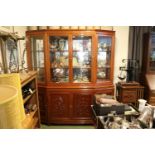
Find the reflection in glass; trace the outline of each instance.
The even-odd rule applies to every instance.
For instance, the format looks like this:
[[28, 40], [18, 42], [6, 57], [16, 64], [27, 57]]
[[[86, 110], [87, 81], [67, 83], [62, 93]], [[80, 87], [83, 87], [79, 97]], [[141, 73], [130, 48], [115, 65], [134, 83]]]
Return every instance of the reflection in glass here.
[[73, 82], [76, 83], [90, 82], [91, 80], [91, 57], [92, 41], [92, 37], [88, 36], [73, 36], [73, 59], [72, 63], [73, 67]]
[[3, 64], [1, 50], [0, 52], [0, 74], [4, 73], [4, 69]]
[[152, 48], [150, 54], [150, 61], [149, 59], [150, 65], [149, 63], [150, 67], [150, 71], [155, 71], [155, 36], [152, 36]]
[[40, 81], [44, 81], [45, 77], [44, 68], [44, 50], [43, 37], [37, 36], [33, 37], [31, 39], [31, 44], [32, 60], [32, 65], [33, 69], [38, 71], [38, 80]]
[[19, 59], [18, 54], [17, 41], [15, 41], [15, 40], [11, 38], [7, 38], [6, 43], [6, 56], [7, 66], [8, 72], [19, 72]]
[[110, 79], [110, 67], [111, 51], [111, 37], [105, 36], [98, 36], [98, 47], [97, 62], [97, 81], [100, 82], [100, 81], [102, 82], [103, 80]]
[[50, 36], [49, 40], [50, 42], [50, 54], [51, 70], [50, 68], [51, 74], [51, 81], [54, 82], [62, 82], [62, 83], [70, 81], [69, 80], [69, 67], [68, 69], [69, 64], [68, 55], [69, 57], [68, 48], [68, 37], [62, 36]]

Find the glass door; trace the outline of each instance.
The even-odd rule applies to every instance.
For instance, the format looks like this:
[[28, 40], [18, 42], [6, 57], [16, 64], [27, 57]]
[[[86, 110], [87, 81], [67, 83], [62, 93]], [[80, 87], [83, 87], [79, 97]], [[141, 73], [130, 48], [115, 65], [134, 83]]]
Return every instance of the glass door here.
[[66, 36], [51, 36], [49, 37], [50, 51], [50, 68], [51, 78], [51, 82], [65, 83], [69, 82], [69, 59], [68, 42], [68, 37]]
[[73, 83], [86, 83], [91, 82], [91, 62], [92, 44], [92, 37], [90, 36], [84, 36], [80, 35], [82, 36], [73, 36], [73, 46], [72, 44], [73, 54], [72, 66], [73, 70]]
[[108, 36], [106, 36], [98, 35], [98, 44], [97, 59], [97, 82], [103, 82], [105, 80], [109, 80], [110, 78], [110, 73], [111, 69], [110, 67], [111, 61], [110, 63], [111, 57], [111, 50], [112, 38]]
[[32, 66], [33, 70], [39, 71], [38, 72], [38, 76], [37, 76], [39, 81], [43, 82], [45, 79], [45, 73], [44, 58], [44, 44], [43, 37], [41, 36], [35, 36], [31, 37], [31, 46], [32, 62]]
[[[4, 45], [5, 47], [4, 42], [2, 38], [0, 38], [0, 74], [5, 73], [4, 68], [4, 64], [5, 66], [4, 61], [4, 52], [5, 54], [4, 49]], [[6, 66], [6, 68], [7, 68], [7, 67]]]
[[151, 46], [149, 58], [149, 70], [151, 71], [155, 71], [155, 36], [154, 35], [150, 36], [152, 37], [151, 42]]

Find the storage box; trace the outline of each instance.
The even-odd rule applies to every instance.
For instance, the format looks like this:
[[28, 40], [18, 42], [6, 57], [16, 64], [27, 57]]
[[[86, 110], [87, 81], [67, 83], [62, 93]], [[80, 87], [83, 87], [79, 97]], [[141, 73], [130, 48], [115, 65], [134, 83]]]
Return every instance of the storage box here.
[[99, 104], [95, 103], [93, 107], [96, 113], [96, 115], [100, 116], [107, 115], [111, 113], [120, 114], [124, 114], [125, 110], [125, 105], [124, 104], [114, 105], [104, 106], [101, 104]]
[[94, 106], [93, 106], [96, 113], [96, 114], [100, 116], [107, 115], [110, 113], [120, 114], [124, 114], [125, 109], [125, 105], [121, 103], [119, 103], [116, 99], [115, 101], [114, 96], [103, 94], [95, 94], [94, 97]]

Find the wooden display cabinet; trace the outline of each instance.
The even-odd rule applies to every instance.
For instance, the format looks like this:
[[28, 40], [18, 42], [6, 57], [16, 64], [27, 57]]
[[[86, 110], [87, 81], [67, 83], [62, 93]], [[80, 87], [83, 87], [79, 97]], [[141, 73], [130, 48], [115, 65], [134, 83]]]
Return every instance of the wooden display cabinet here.
[[155, 105], [155, 74], [155, 34], [153, 31], [152, 33], [148, 33], [144, 34], [143, 45], [143, 57], [142, 68], [142, 72], [141, 81], [144, 86], [145, 84], [145, 98], [148, 102], [149, 104], [154, 105]]
[[37, 80], [37, 75], [36, 71], [31, 71], [27, 73], [20, 73], [21, 83], [22, 87], [22, 91], [24, 106], [26, 117], [22, 123], [23, 128], [27, 129], [40, 128], [40, 115], [39, 108], [38, 97]]
[[93, 123], [91, 106], [89, 105], [93, 104], [93, 100], [94, 94], [99, 93], [105, 93], [110, 95], [114, 94], [113, 76], [115, 32], [114, 31], [84, 30], [36, 30], [32, 31], [27, 31], [26, 35], [27, 35], [28, 66], [30, 70], [36, 70], [38, 73], [38, 81], [39, 99], [41, 118], [41, 122], [49, 124], [53, 123], [58, 124], [89, 124]]

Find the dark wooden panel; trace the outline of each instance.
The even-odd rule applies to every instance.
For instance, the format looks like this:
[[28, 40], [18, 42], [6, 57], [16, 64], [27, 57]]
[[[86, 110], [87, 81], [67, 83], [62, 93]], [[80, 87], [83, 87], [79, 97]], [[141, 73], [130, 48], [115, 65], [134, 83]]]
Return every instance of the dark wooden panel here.
[[40, 100], [41, 104], [40, 111], [42, 117], [42, 122], [49, 124], [92, 124], [93, 122], [91, 104], [93, 104], [93, 102], [94, 94], [98, 93], [100, 94], [104, 93], [106, 94], [113, 95], [113, 89], [64, 89], [58, 89], [46, 88], [45, 90], [41, 90], [40, 95]]
[[92, 102], [93, 94], [89, 94], [89, 93], [87, 94], [74, 94], [73, 99], [73, 105], [74, 103], [73, 108], [73, 117], [82, 118], [87, 118], [92, 119], [92, 113], [91, 106]]
[[49, 119], [52, 118], [52, 119], [55, 118], [61, 118], [70, 117], [70, 111], [69, 109], [70, 105], [69, 101], [70, 97], [70, 94], [58, 93], [53, 93], [49, 92], [48, 95], [48, 115]]
[[128, 103], [134, 103], [136, 107], [137, 106], [138, 108], [138, 99], [143, 98], [144, 92], [144, 88], [145, 87], [141, 86], [138, 82], [137, 85], [134, 85], [130, 83], [131, 84], [127, 83], [117, 83], [116, 86], [116, 93], [117, 99], [119, 102]]
[[137, 97], [137, 93], [136, 90], [126, 90], [122, 92], [122, 102], [127, 103], [131, 102], [131, 103], [136, 101]]
[[42, 123], [46, 123], [47, 121], [47, 104], [46, 93], [46, 89], [39, 88], [38, 91], [39, 89], [38, 93], [39, 105], [40, 111], [40, 115], [41, 121]]

